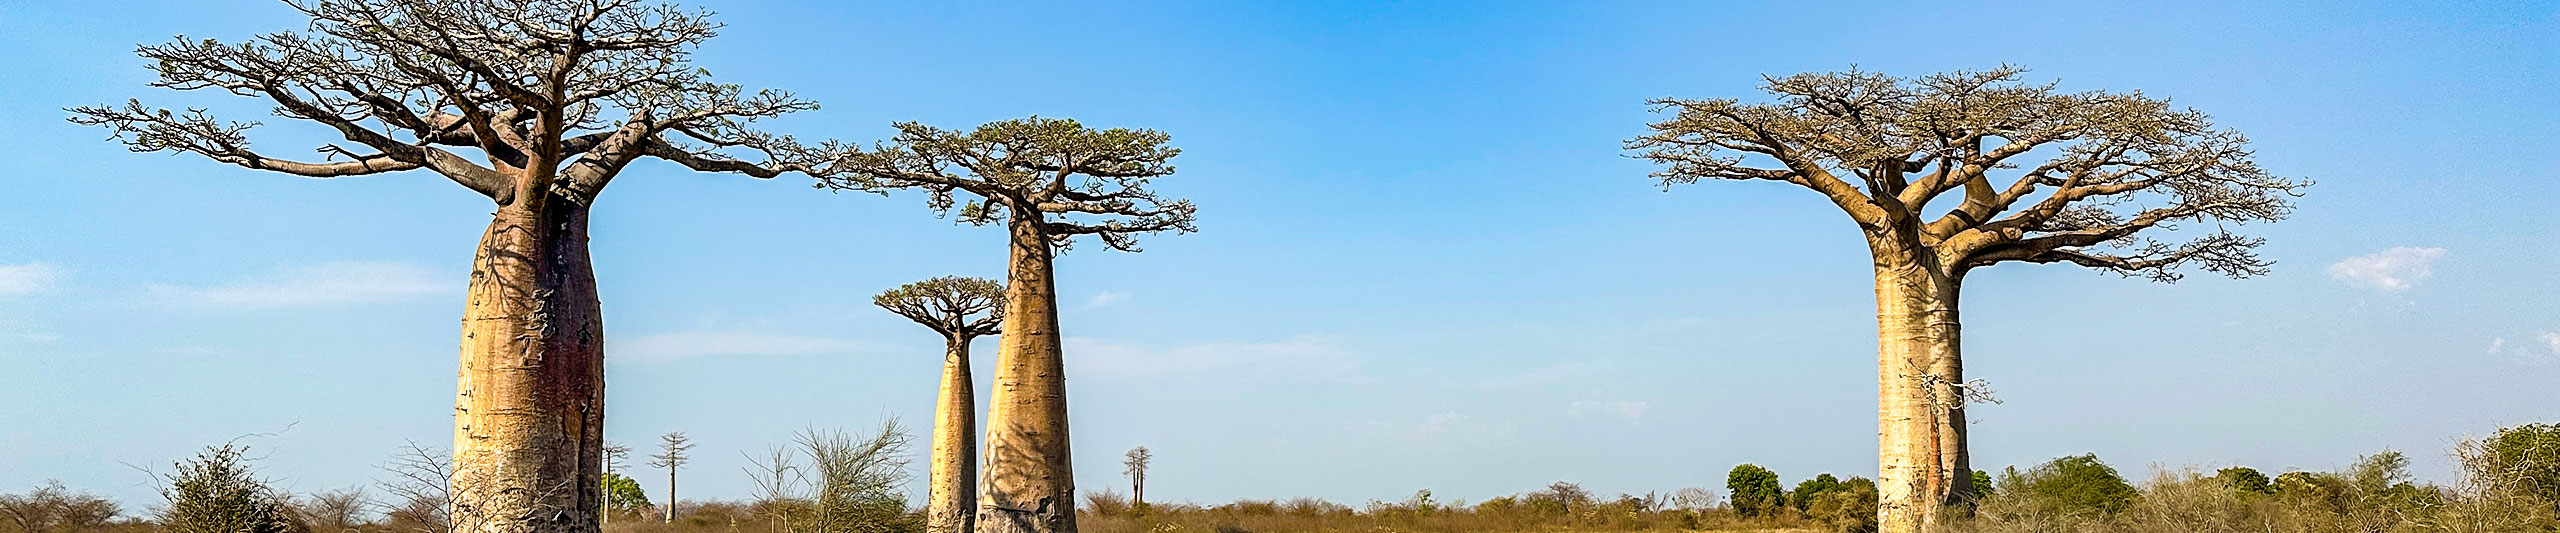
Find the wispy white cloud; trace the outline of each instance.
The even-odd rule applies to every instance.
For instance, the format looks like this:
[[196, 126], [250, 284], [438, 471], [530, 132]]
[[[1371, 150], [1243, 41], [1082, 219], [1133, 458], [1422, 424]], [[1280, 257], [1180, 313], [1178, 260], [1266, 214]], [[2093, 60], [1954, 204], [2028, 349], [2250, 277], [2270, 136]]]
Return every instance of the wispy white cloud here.
[[2560, 332], [2542, 332], [2537, 337], [2545, 346], [2548, 355], [2555, 357], [2560, 357]]
[[26, 294], [44, 292], [53, 288], [60, 275], [60, 268], [47, 263], [37, 262], [19, 264], [0, 264], [0, 295]]
[[1301, 339], [1284, 342], [1211, 342], [1168, 347], [1146, 346], [1090, 337], [1068, 337], [1063, 341], [1072, 370], [1104, 377], [1141, 378], [1214, 372], [1282, 376], [1324, 380], [1355, 380], [1359, 364], [1353, 357], [1315, 339]]
[[718, 356], [807, 355], [849, 353], [866, 350], [872, 347], [862, 342], [836, 338], [724, 331], [692, 331], [653, 334], [625, 341], [612, 342], [608, 347], [609, 357], [621, 360], [661, 361], [695, 357]]
[[4, 339], [39, 344], [51, 344], [59, 341], [60, 337], [54, 334], [37, 332], [0, 332], [0, 339]]
[[1640, 400], [1620, 400], [1616, 401], [1574, 401], [1568, 405], [1568, 414], [1576, 418], [1589, 418], [1604, 417], [1620, 419], [1631, 423], [1640, 422], [1650, 407], [1648, 402]]
[[1482, 417], [1455, 411], [1432, 414], [1415, 427], [1413, 437], [1422, 440], [1450, 440], [1468, 442], [1477, 442], [1510, 437], [1517, 433], [1517, 426], [1512, 420], [1489, 420]]
[[1479, 390], [1502, 392], [1542, 389], [1585, 379], [1595, 373], [1591, 365], [1572, 360], [1567, 360], [1523, 371], [1489, 377], [1475, 381], [1471, 385]]
[[2507, 342], [2504, 337], [2493, 337], [2492, 341], [2486, 351], [2489, 354], [2498, 354], [2503, 352]]
[[218, 286], [202, 287], [155, 285], [147, 288], [153, 300], [173, 306], [226, 310], [288, 308], [406, 301], [459, 293], [465, 283], [461, 277], [444, 275], [431, 269], [409, 263], [369, 261], [332, 261], [310, 266], [286, 269]]
[[1086, 303], [1086, 308], [1097, 308], [1114, 304], [1127, 300], [1130, 294], [1124, 292], [1110, 291], [1106, 291], [1094, 295]]
[[2430, 276], [2432, 263], [2446, 255], [2446, 249], [2438, 247], [2404, 247], [2392, 248], [2372, 254], [2348, 258], [2328, 266], [2327, 270], [2333, 278], [2356, 286], [2388, 292], [2395, 292], [2409, 289], [2417, 282]]

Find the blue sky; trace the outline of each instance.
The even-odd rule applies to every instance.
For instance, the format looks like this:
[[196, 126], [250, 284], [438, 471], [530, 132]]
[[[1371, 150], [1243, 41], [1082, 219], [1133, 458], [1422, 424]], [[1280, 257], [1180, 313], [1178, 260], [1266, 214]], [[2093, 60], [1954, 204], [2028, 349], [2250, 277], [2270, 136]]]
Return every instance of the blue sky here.
[[[2422, 477], [2450, 479], [2445, 453], [2456, 438], [2560, 416], [2549, 385], [2560, 381], [2560, 228], [2548, 211], [2560, 198], [2560, 8], [2549, 3], [2044, 6], [2038, 4], [1765, 6], [1700, 3], [1165, 3], [924, 5], [744, 2], [710, 5], [729, 26], [697, 58], [726, 82], [791, 89], [826, 106], [771, 125], [806, 138], [883, 139], [897, 119], [954, 127], [1034, 114], [1166, 131], [1185, 152], [1159, 190], [1200, 204], [1200, 234], [1150, 238], [1142, 255], [1079, 246], [1059, 266], [1080, 487], [1121, 487], [1117, 457], [1133, 445], [1155, 450], [1150, 497], [1204, 502], [1308, 495], [1354, 503], [1431, 489], [1442, 499], [1480, 500], [1567, 479], [1606, 494], [1717, 485], [1734, 463], [1762, 463], [1788, 478], [1873, 472], [1873, 313], [1864, 248], [1845, 219], [1812, 193], [1777, 184], [1716, 182], [1661, 191], [1619, 144], [1643, 130], [1652, 96], [1755, 98], [1758, 76], [1851, 67], [1905, 75], [2015, 63], [2068, 89], [2142, 90], [2202, 110], [2251, 137], [2265, 168], [2318, 181], [2291, 221], [2259, 227], [2274, 274], [2241, 282], [2200, 275], [2170, 286], [2058, 266], [1996, 266], [1970, 278], [1965, 312], [1970, 375], [1987, 379], [2007, 403], [1975, 409], [1976, 466], [1990, 469], [2090, 451], [2132, 473], [2157, 465], [2329, 469], [2387, 447], [2411, 454]], [[270, 474], [297, 491], [363, 485], [404, 441], [447, 441], [461, 287], [487, 202], [431, 174], [314, 181], [223, 166], [192, 156], [136, 154], [62, 118], [62, 107], [142, 99], [266, 121], [259, 147], [290, 155], [325, 139], [242, 99], [151, 90], [135, 44], [301, 28], [287, 8], [268, 2], [142, 2], [110, 12], [63, 2], [0, 5], [12, 46], [0, 47], [0, 142], [15, 159], [0, 175], [0, 489], [14, 492], [52, 478], [141, 506], [153, 500], [142, 468], [248, 433]], [[763, 181], [646, 164], [615, 182], [595, 211], [595, 250], [609, 330], [609, 439], [638, 446], [680, 429], [701, 443], [685, 495], [746, 497], [742, 452], [785, 441], [802, 426], [868, 427], [884, 415], [927, 424], [941, 345], [925, 330], [869, 305], [868, 294], [927, 276], [1001, 272], [1002, 233], [937, 219], [916, 196], [829, 195], [799, 176]]]

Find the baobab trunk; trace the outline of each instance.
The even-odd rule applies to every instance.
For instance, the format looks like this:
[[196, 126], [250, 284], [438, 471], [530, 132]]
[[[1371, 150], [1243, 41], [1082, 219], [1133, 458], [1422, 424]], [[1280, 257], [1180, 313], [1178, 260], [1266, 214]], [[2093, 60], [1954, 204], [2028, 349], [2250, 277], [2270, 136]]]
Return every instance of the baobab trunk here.
[[572, 202], [551, 198], [546, 202], [523, 201], [500, 207], [481, 241], [470, 278], [463, 328], [454, 433], [451, 515], [456, 531], [497, 533], [552, 532], [585, 533], [599, 531], [603, 406], [603, 362], [601, 318], [587, 242], [587, 209]]
[[975, 520], [976, 443], [975, 426], [974, 385], [969, 366], [969, 339], [959, 334], [947, 337], [947, 353], [935, 416], [927, 515], [928, 530], [935, 533], [973, 533]]
[[1937, 511], [1945, 505], [1970, 503], [1973, 490], [1964, 439], [1957, 303], [1959, 281], [1925, 251], [1914, 254], [1878, 245], [1875, 264], [1875, 287], [1878, 311], [1879, 455], [1879, 531], [1887, 533], [1915, 533], [1936, 522]]
[[1036, 214], [1016, 213], [1010, 222], [1011, 246], [1006, 305], [986, 441], [986, 467], [980, 499], [979, 528], [988, 533], [1072, 533], [1076, 530], [1064, 379], [1052, 268], [1054, 251], [1051, 237], [1041, 226]]

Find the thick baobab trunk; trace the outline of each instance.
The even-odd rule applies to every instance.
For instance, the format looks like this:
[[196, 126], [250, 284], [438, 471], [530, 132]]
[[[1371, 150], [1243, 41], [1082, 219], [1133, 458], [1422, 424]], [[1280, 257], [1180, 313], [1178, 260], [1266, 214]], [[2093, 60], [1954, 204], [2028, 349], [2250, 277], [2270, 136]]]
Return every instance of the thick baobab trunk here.
[[980, 496], [979, 525], [987, 533], [1073, 533], [1076, 529], [1065, 388], [1052, 268], [1053, 250], [1050, 237], [1028, 214], [1017, 214], [1011, 223], [1011, 248], [1006, 307], [988, 422], [985, 472]]
[[969, 364], [969, 338], [953, 334], [947, 340], [947, 353], [935, 416], [927, 513], [927, 530], [934, 533], [974, 533], [975, 513], [976, 448], [974, 386]]
[[581, 205], [557, 200], [537, 205], [522, 202], [500, 208], [483, 237], [473, 265], [464, 320], [455, 419], [451, 513], [455, 531], [470, 533], [591, 533], [599, 530], [603, 406], [603, 345], [601, 317], [587, 241], [587, 210]]
[[1880, 249], [1876, 261], [1876, 292], [1878, 312], [1879, 452], [1879, 528], [1885, 533], [1915, 533], [1935, 522], [1941, 506], [1969, 504], [1973, 490], [1965, 451], [1961, 366], [1958, 348], [1957, 279], [1945, 273], [1932, 258]]

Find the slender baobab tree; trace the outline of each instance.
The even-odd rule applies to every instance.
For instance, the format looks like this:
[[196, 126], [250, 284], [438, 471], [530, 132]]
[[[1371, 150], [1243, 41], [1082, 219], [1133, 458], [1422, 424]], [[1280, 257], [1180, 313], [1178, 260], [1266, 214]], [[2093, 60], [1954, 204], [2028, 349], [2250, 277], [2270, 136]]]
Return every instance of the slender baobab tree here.
[[874, 304], [940, 333], [946, 342], [946, 353], [935, 415], [926, 520], [927, 530], [939, 533], [969, 533], [974, 531], [977, 469], [974, 386], [970, 370], [970, 343], [976, 337], [998, 333], [1004, 318], [1004, 288], [997, 282], [988, 279], [944, 276], [904, 285], [874, 296]]
[[[1666, 187], [1710, 179], [1778, 181], [1813, 189], [1850, 216], [1872, 251], [1879, 322], [1880, 517], [1884, 532], [1912, 532], [1933, 521], [1940, 505], [1970, 506], [1975, 494], [1966, 452], [1964, 404], [1989, 398], [1981, 382], [1964, 380], [1959, 348], [1958, 289], [1968, 271], [2004, 262], [2068, 263], [2165, 282], [2178, 280], [2183, 266], [2240, 278], [2264, 273], [2271, 264], [2253, 253], [2264, 240], [2231, 233], [2231, 226], [2282, 219], [2308, 182], [2276, 177], [2256, 166], [2243, 135], [2215, 127], [2206, 115], [2137, 93], [2059, 92], [2052, 86], [2019, 83], [2021, 69], [2005, 67], [1979, 72], [1954, 72], [1909, 79], [1857, 71], [1768, 78], [1763, 86], [1773, 102], [1746, 104], [1730, 99], [1659, 99], [1653, 105], [1677, 113], [1627, 145], [1663, 168], [1652, 174]], [[2180, 224], [2193, 224], [2187, 239], [2160, 237]]]
[[[981, 486], [979, 526], [990, 533], [1070, 533], [1075, 530], [1066, 402], [1052, 260], [1078, 236], [1093, 235], [1109, 248], [1136, 253], [1136, 235], [1165, 231], [1194, 232], [1192, 203], [1161, 198], [1147, 189], [1148, 180], [1173, 173], [1168, 161], [1180, 151], [1165, 145], [1169, 137], [1153, 130], [1092, 130], [1072, 120], [1033, 118], [988, 123], [966, 133], [911, 123], [898, 123], [899, 134], [891, 141], [866, 150], [848, 149], [821, 182], [837, 188], [868, 190], [915, 188], [929, 193], [929, 206], [947, 213], [957, 205], [961, 221], [977, 224], [1004, 222], [1011, 244], [1003, 323], [986, 440], [986, 464]], [[976, 197], [963, 205], [954, 198], [957, 191]]]
[[630, 450], [626, 445], [608, 442], [601, 449], [602, 458], [601, 463], [607, 482], [599, 483], [598, 487], [604, 499], [600, 507], [602, 511], [599, 521], [600, 526], [609, 523], [613, 505], [610, 480], [621, 475], [621, 471], [628, 458]]
[[817, 160], [790, 140], [749, 129], [755, 120], [816, 107], [780, 91], [743, 92], [734, 85], [715, 83], [689, 62], [689, 52], [720, 28], [704, 12], [626, 0], [306, 0], [288, 3], [312, 20], [308, 31], [269, 33], [233, 43], [183, 37], [137, 50], [159, 73], [153, 86], [181, 91], [210, 90], [263, 100], [281, 117], [323, 125], [346, 143], [319, 146], [317, 161], [291, 160], [252, 149], [247, 132], [257, 123], [220, 121], [201, 108], [172, 111], [139, 102], [71, 109], [73, 122], [106, 127], [135, 152], [188, 152], [240, 167], [314, 178], [336, 178], [426, 170], [490, 199], [496, 211], [476, 250], [466, 300], [454, 427], [455, 503], [487, 502], [470, 523], [481, 531], [597, 531], [602, 505], [598, 491], [604, 416], [602, 326], [588, 247], [589, 207], [612, 179], [643, 156], [666, 160], [692, 169], [767, 178], [809, 168], [793, 161]]
[[663, 522], [671, 523], [675, 515], [678, 502], [676, 488], [677, 472], [683, 464], [689, 462], [689, 452], [694, 446], [687, 435], [680, 431], [662, 434], [660, 452], [652, 455], [650, 465], [667, 469], [669, 478], [668, 501], [663, 517]]
[[1147, 448], [1140, 446], [1128, 451], [1125, 456], [1124, 465], [1124, 474], [1129, 475], [1132, 485], [1132, 497], [1133, 505], [1144, 505], [1145, 501], [1143, 493], [1146, 472], [1152, 460], [1152, 454]]

